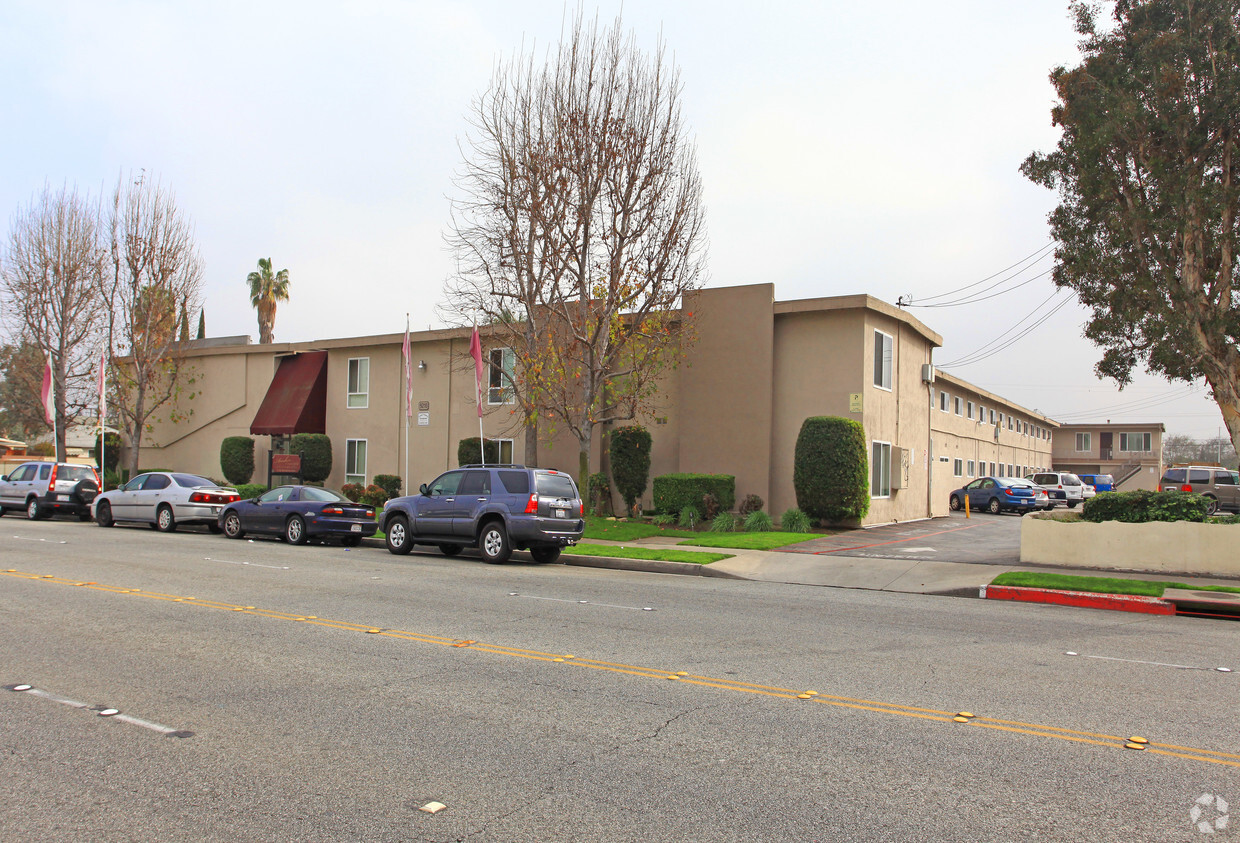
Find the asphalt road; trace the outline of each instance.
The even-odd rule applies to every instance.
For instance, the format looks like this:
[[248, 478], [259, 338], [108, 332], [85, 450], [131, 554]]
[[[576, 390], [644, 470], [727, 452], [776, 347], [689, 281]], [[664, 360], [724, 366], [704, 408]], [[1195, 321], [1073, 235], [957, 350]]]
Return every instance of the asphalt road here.
[[[0, 840], [336, 841], [1201, 840], [1189, 812], [1206, 793], [1240, 803], [1239, 675], [1212, 668], [1236, 667], [1238, 624], [1020, 604], [518, 563], [494, 568], [472, 559], [227, 540], [218, 536], [3, 518], [0, 529], [0, 685], [28, 683], [34, 691], [0, 691]], [[1143, 752], [1121, 747], [1131, 734], [1154, 742]], [[1198, 809], [1198, 823], [1217, 819], [1213, 802]], [[417, 810], [433, 800], [448, 806], [434, 815]], [[978, 716], [966, 724], [950, 718], [963, 709]]]

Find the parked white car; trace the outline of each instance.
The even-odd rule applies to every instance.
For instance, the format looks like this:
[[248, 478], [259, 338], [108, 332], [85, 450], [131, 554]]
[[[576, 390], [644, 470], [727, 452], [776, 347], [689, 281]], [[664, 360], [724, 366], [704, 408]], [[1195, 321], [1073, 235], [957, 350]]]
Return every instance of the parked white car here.
[[241, 498], [235, 489], [220, 486], [209, 479], [196, 475], [172, 472], [152, 472], [139, 475], [118, 488], [103, 493], [94, 499], [92, 513], [97, 525], [110, 528], [117, 522], [133, 522], [146, 523], [162, 532], [173, 532], [180, 524], [202, 524], [215, 533], [220, 532], [218, 517], [224, 506]]
[[1030, 475], [1026, 478], [1047, 492], [1051, 507], [1063, 505], [1073, 509], [1084, 500], [1084, 489], [1085, 485], [1077, 475], [1065, 472], [1043, 472]]

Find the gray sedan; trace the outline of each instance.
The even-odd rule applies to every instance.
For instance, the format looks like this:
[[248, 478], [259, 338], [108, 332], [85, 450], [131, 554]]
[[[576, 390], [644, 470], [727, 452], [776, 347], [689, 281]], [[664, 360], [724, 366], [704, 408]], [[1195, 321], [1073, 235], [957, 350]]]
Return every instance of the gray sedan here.
[[212, 532], [219, 532], [218, 517], [223, 506], [241, 498], [235, 489], [220, 486], [209, 479], [196, 475], [171, 472], [153, 472], [139, 475], [118, 488], [98, 495], [92, 504], [92, 514], [97, 524], [109, 528], [117, 522], [140, 522], [164, 532], [172, 532], [181, 524], [198, 524], [207, 526]]

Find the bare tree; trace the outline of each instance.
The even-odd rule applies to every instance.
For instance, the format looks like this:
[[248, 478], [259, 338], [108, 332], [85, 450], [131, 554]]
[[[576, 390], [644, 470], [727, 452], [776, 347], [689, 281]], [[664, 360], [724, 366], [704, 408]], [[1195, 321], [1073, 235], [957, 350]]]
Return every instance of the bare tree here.
[[189, 219], [181, 212], [171, 191], [145, 176], [119, 180], [113, 195], [108, 220], [109, 242], [109, 271], [102, 287], [110, 304], [111, 323], [109, 330], [113, 392], [112, 400], [129, 446], [128, 467], [132, 475], [138, 472], [141, 438], [154, 414], [163, 411], [175, 422], [184, 412], [177, 401], [192, 376], [176, 338], [177, 306], [198, 307], [201, 301], [202, 265]]
[[82, 420], [93, 403], [91, 396], [105, 320], [99, 285], [103, 265], [97, 205], [67, 186], [55, 191], [48, 187], [15, 215], [0, 272], [6, 326], [15, 343], [36, 346], [51, 364], [53, 376], [57, 460], [64, 460], [66, 429]]
[[606, 32], [577, 14], [570, 35], [541, 69], [531, 60], [503, 67], [475, 110], [476, 156], [466, 164], [471, 204], [462, 206], [470, 225], [455, 227], [461, 279], [448, 298], [463, 314], [507, 314], [498, 321], [518, 352], [514, 379], [530, 413], [564, 427], [578, 440], [580, 481], [586, 484], [594, 426], [633, 417], [654, 402], [658, 377], [674, 364], [690, 335], [679, 308], [684, 294], [701, 286], [705, 277], [705, 238], [700, 176], [681, 113], [679, 72], [666, 64], [661, 43], [652, 55], [642, 52], [618, 20]]

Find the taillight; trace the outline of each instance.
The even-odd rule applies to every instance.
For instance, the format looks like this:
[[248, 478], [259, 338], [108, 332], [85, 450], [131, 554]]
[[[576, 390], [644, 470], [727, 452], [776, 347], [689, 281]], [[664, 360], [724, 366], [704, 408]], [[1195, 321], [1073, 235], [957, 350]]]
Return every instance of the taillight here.
[[537, 512], [539, 500], [537, 493], [530, 494], [530, 496], [524, 511], [525, 514], [536, 514]]
[[50, 491], [54, 490], [56, 481], [57, 471], [58, 466], [55, 464], [53, 464], [50, 474], [49, 485], [48, 489]]
[[96, 469], [92, 467], [91, 469], [96, 481], [97, 488], [101, 490], [103, 489], [103, 484], [99, 474]]
[[1182, 485], [1180, 491], [1191, 493], [1193, 489], [1191, 485]]
[[188, 500], [193, 503], [224, 504], [233, 502], [240, 499], [239, 494], [204, 492], [193, 492]]
[[584, 517], [584, 502], [579, 500], [579, 511], [578, 516], [579, 518]]
[[329, 507], [325, 507], [321, 512], [321, 514], [328, 515], [344, 515], [344, 510], [340, 507], [333, 506]]

